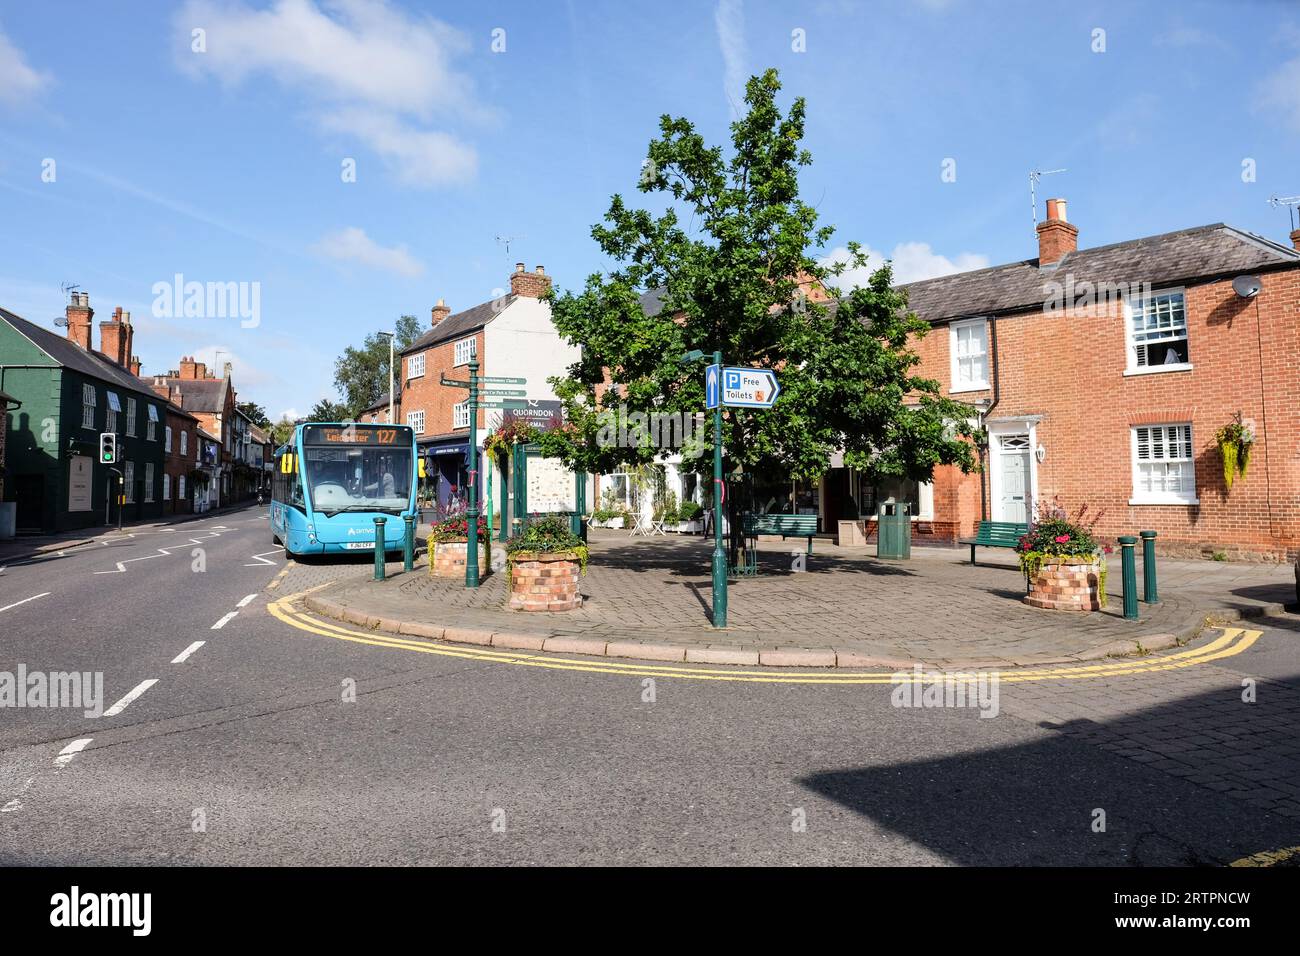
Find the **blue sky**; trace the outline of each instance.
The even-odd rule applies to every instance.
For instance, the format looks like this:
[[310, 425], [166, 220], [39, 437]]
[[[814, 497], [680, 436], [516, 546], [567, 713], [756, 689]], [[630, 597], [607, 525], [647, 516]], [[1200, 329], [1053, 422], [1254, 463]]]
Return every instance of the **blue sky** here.
[[[723, 140], [742, 78], [774, 65], [789, 97], [806, 96], [813, 165], [803, 177], [804, 194], [838, 230], [833, 247], [853, 239], [894, 260], [903, 279], [1036, 256], [1027, 183], [1030, 169], [1069, 169], [1043, 180], [1038, 197], [1066, 196], [1084, 247], [1223, 220], [1285, 243], [1288, 214], [1267, 204], [1269, 195], [1300, 195], [1300, 3], [992, 3], [973, 0], [640, 2], [415, 3], [309, 0], [106, 4], [84, 0], [0, 2], [0, 304], [44, 325], [63, 312], [62, 282], [78, 282], [102, 319], [118, 304], [132, 312], [145, 374], [174, 368], [181, 353], [233, 361], [238, 391], [276, 416], [332, 394], [332, 361], [341, 349], [408, 312], [427, 320], [438, 297], [457, 311], [490, 298], [505, 285], [513, 262], [542, 263], [561, 286], [575, 287], [603, 264], [588, 233], [616, 191], [630, 197], [660, 113], [685, 114], [714, 142]], [[260, 283], [260, 321], [154, 316], [153, 285], [178, 273], [188, 281]], [[347, 159], [356, 163], [356, 182], [342, 181]], [[955, 160], [955, 181], [943, 181], [944, 160]]]

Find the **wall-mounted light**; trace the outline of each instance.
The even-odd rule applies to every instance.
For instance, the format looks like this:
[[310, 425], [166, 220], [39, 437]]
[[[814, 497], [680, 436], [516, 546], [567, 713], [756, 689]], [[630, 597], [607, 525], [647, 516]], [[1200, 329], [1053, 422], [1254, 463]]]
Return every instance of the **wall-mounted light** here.
[[1040, 442], [1036, 447], [1035, 454], [1036, 459], [1040, 464], [1045, 460], [1046, 454], [1046, 450]]

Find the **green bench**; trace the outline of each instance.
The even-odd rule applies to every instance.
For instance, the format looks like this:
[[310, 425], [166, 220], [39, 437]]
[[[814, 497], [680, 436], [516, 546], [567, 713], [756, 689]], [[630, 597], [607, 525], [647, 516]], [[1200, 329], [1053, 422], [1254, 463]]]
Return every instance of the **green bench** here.
[[814, 515], [792, 514], [746, 514], [744, 528], [747, 536], [752, 537], [762, 534], [781, 536], [783, 540], [788, 537], [804, 537], [808, 538], [807, 553], [812, 554], [812, 540], [817, 531], [818, 516]]
[[971, 549], [971, 564], [975, 565], [975, 549], [978, 546], [1016, 549], [1021, 538], [1029, 532], [1027, 523], [986, 521], [980, 521], [976, 536], [959, 540], [959, 544], [969, 544]]

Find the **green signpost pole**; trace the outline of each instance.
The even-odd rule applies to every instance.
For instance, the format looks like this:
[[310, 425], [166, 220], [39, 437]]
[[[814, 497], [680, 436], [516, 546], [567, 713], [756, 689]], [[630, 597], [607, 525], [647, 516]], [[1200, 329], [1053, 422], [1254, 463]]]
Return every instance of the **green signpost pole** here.
[[[723, 628], [727, 627], [727, 560], [723, 549], [722, 518], [725, 489], [722, 476], [722, 403], [720, 398], [714, 410], [714, 495], [714, 535], [715, 545], [712, 562], [712, 586], [713, 628]], [[714, 364], [721, 370], [722, 366], [722, 353], [715, 350], [713, 357]]]
[[477, 533], [479, 512], [478, 508], [477, 481], [478, 473], [477, 438], [478, 386], [478, 372], [479, 364], [477, 359], [472, 359], [468, 364], [470, 374], [469, 397], [470, 430], [467, 454], [469, 466], [468, 473], [470, 479], [467, 514], [466, 588], [477, 588], [479, 584], [478, 538]]

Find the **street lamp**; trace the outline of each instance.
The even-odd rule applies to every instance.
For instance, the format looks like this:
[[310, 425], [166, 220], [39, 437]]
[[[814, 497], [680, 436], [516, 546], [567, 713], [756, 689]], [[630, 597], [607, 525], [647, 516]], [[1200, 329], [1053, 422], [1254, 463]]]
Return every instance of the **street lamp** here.
[[[712, 559], [712, 621], [714, 628], [725, 628], [727, 624], [727, 562], [722, 539], [722, 505], [726, 496], [722, 476], [721, 428], [722, 403], [720, 393], [714, 408], [714, 440], [713, 445], [714, 461], [713, 518], [715, 546]], [[705, 357], [705, 352], [695, 349], [680, 356], [679, 363], [685, 365], [696, 363]], [[713, 364], [720, 374], [722, 363], [721, 351], [714, 351]]]
[[389, 425], [394, 423], [394, 349], [395, 333], [388, 331], [381, 331], [377, 334], [388, 338], [390, 349], [389, 372], [389, 402], [388, 421]]

